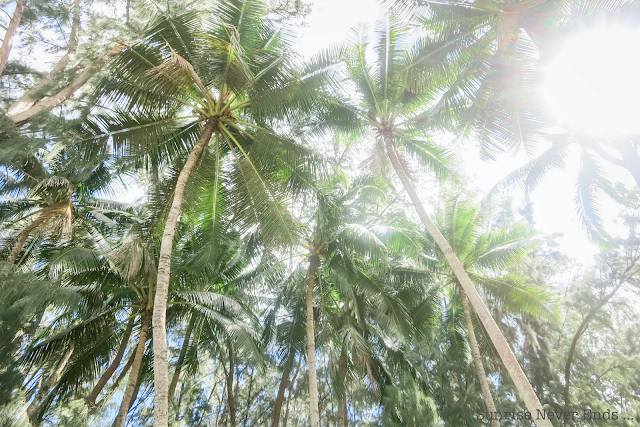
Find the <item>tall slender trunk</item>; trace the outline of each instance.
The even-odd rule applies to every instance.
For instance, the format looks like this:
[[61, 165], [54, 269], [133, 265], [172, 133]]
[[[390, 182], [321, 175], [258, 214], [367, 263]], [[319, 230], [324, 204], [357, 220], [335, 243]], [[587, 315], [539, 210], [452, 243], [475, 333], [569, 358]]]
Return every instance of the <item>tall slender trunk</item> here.
[[66, 366], [74, 350], [73, 343], [71, 345], [52, 374], [46, 379], [26, 411], [27, 417], [31, 419], [36, 416], [39, 411], [38, 410], [43, 399], [48, 395], [51, 388]]
[[50, 72], [36, 84], [27, 91], [16, 101], [9, 106], [7, 113], [10, 117], [27, 110], [32, 107], [41, 99], [45, 96], [42, 89], [65, 70], [76, 54], [79, 40], [80, 18], [80, 0], [75, 0], [72, 16], [72, 20], [67, 51]]
[[300, 367], [302, 358], [299, 358], [293, 377], [290, 380], [288, 390], [288, 396], [285, 410], [283, 427], [287, 427], [290, 405], [291, 401], [297, 397], [297, 392], [292, 398], [292, 388], [294, 387], [296, 379], [300, 371]]
[[[498, 353], [528, 410], [533, 414], [543, 409], [532, 387], [495, 321], [468, 276], [464, 268], [446, 239], [429, 217], [418, 195], [403, 168], [395, 152], [391, 132], [387, 130], [383, 135], [387, 153], [397, 175], [401, 181], [422, 223], [430, 235], [444, 254], [448, 264], [467, 295]], [[553, 427], [548, 419], [541, 419], [537, 421], [537, 427]]]
[[235, 398], [233, 384], [235, 372], [235, 354], [233, 350], [233, 345], [230, 341], [228, 345], [229, 369], [226, 382], [227, 394], [227, 403], [229, 414], [230, 423], [231, 427], [236, 427], [236, 415]]
[[93, 408], [95, 405], [96, 399], [104, 387], [120, 365], [128, 344], [131, 333], [134, 325], [135, 313], [134, 313], [129, 320], [117, 352], [112, 362], [100, 378], [98, 382], [90, 394], [86, 399], [86, 404], [89, 408]]
[[[251, 406], [253, 399], [252, 393], [253, 389], [255, 369], [251, 369], [251, 373], [249, 375], [249, 383], [246, 402], [245, 406], [245, 410], [243, 420], [243, 424], [242, 422], [243, 427], [247, 427], [249, 420], [249, 414]], [[265, 416], [265, 420], [267, 420], [269, 416]]]
[[276, 399], [273, 413], [273, 417], [271, 427], [278, 427], [280, 419], [281, 411], [284, 400], [285, 393], [289, 380], [290, 373], [291, 369], [291, 364], [287, 361], [285, 368], [283, 372], [279, 386], [278, 393]]
[[190, 175], [194, 168], [198, 159], [208, 144], [213, 134], [215, 126], [212, 122], [206, 122], [199, 139], [192, 150], [177, 179], [172, 205], [169, 212], [163, 233], [159, 257], [155, 298], [153, 312], [153, 338], [154, 360], [154, 385], [155, 389], [154, 404], [154, 427], [168, 427], [168, 354], [166, 331], [166, 314], [173, 242], [185, 189]]
[[306, 297], [307, 321], [306, 325], [307, 339], [307, 356], [309, 375], [309, 403], [311, 427], [319, 427], [318, 387], [317, 383], [316, 360], [315, 334], [313, 308], [313, 293], [315, 285], [315, 280], [319, 263], [319, 259], [318, 255], [314, 254], [309, 257], [308, 281], [308, 285]]
[[108, 394], [95, 404], [95, 408], [101, 407], [105, 399], [108, 398], [109, 394], [110, 393], [118, 388], [119, 385], [122, 380], [127, 374], [131, 368], [135, 359], [135, 350], [130, 356], [127, 361], [121, 372], [116, 379], [113, 384], [110, 388], [110, 392]]
[[134, 391], [136, 391], [140, 369], [145, 351], [148, 331], [150, 324], [151, 317], [149, 311], [142, 313], [141, 329], [138, 340], [138, 344], [136, 350], [135, 355], [129, 376], [129, 380], [125, 392], [123, 399], [120, 406], [119, 412], [114, 423], [114, 427], [124, 427], [128, 413], [134, 397]]
[[[466, 295], [464, 291], [461, 287], [458, 287], [461, 298], [464, 313], [468, 331], [471, 350], [476, 368], [477, 373], [481, 388], [482, 393], [488, 413], [493, 415], [497, 412], [493, 398], [490, 391], [479, 348], [474, 331], [470, 310]], [[492, 416], [489, 424], [493, 427], [500, 427], [499, 421]]]
[[337, 427], [347, 427], [348, 423], [347, 410], [346, 387], [347, 363], [347, 349], [346, 344], [343, 340], [343, 343], [339, 361], [339, 367], [338, 371], [340, 384], [339, 383], [338, 400]]
[[171, 383], [169, 387], [168, 396], [169, 402], [172, 401], [179, 378], [181, 371], [182, 366], [184, 362], [190, 341], [190, 339], [195, 323], [196, 319], [194, 315], [190, 320], [187, 327], [179, 356], [174, 373]]
[[18, 0], [13, 14], [10, 20], [0, 48], [0, 76], [2, 75], [7, 64], [9, 55], [14, 37], [23, 15], [26, 5], [26, 0]]

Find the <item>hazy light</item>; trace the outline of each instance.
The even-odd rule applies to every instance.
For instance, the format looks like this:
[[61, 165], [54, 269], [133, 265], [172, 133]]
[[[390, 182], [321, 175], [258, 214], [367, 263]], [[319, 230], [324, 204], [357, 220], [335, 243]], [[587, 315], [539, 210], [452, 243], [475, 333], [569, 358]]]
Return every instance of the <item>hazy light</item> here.
[[600, 135], [640, 133], [640, 77], [640, 57], [637, 53], [640, 49], [640, 30], [628, 28], [598, 28], [581, 33], [567, 41], [555, 60], [547, 69], [547, 77], [544, 90], [550, 106], [567, 128]]

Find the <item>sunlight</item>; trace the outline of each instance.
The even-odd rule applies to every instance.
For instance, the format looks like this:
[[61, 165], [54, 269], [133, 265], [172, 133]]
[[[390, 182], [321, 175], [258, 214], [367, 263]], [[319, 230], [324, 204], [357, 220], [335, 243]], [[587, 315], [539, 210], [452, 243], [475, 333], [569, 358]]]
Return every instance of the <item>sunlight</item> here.
[[640, 30], [627, 28], [607, 28], [603, 27], [583, 32], [567, 41], [555, 59], [548, 68], [544, 91], [553, 111], [557, 114], [563, 126], [597, 135], [612, 134], [629, 134], [640, 133], [640, 105], [638, 101], [640, 97], [640, 57], [636, 54], [640, 49]]

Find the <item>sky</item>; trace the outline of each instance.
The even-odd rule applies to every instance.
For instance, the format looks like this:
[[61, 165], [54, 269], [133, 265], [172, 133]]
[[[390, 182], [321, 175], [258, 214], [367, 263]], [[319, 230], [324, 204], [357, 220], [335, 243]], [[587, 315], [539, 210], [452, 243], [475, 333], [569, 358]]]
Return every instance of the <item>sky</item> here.
[[[640, 58], [628, 52], [640, 52], [640, 29], [599, 27], [579, 34], [565, 42], [564, 46], [546, 68], [546, 82], [542, 91], [549, 107], [569, 128], [584, 130], [596, 135], [636, 132], [640, 133], [640, 105], [637, 101], [640, 97]], [[586, 265], [599, 249], [588, 240], [577, 218], [574, 200], [576, 179], [579, 166], [578, 151], [568, 158], [566, 169], [550, 172], [531, 196], [534, 207], [535, 227], [544, 234], [563, 233], [559, 241], [563, 250]], [[329, 45], [346, 41], [351, 29], [362, 23], [369, 23], [371, 28], [382, 11], [376, 0], [316, 0], [306, 21], [308, 26], [301, 29], [296, 39], [297, 51], [308, 58]], [[466, 143], [460, 160], [471, 179], [471, 183], [478, 191], [478, 201], [497, 183], [509, 173], [527, 161], [526, 154], [505, 155], [494, 161], [481, 161], [471, 141]], [[124, 201], [134, 201], [145, 194], [134, 182], [125, 182], [127, 188], [117, 196]], [[616, 218], [617, 209], [613, 202], [602, 197], [603, 216], [608, 219]], [[612, 180], [629, 180], [625, 172], [612, 167], [607, 170]], [[522, 201], [522, 195], [514, 190], [513, 195], [516, 205]], [[625, 231], [607, 221], [609, 231]]]
[[[543, 93], [550, 109], [567, 126], [597, 135], [640, 132], [640, 77], [640, 58], [628, 52], [640, 52], [640, 29], [599, 27], [579, 34], [568, 40], [555, 58], [550, 61], [545, 71], [546, 77]], [[564, 233], [559, 243], [567, 253], [586, 264], [598, 250], [587, 238], [578, 221], [574, 202], [575, 186], [579, 163], [577, 150], [569, 159], [566, 170], [551, 172], [532, 195], [536, 228], [545, 234]], [[381, 9], [375, 0], [320, 0], [315, 2], [307, 19], [308, 27], [304, 28], [297, 40], [297, 50], [308, 58], [327, 45], [344, 41], [352, 28], [361, 23], [373, 24], [380, 15]], [[479, 160], [476, 150], [470, 149], [464, 152], [461, 160], [473, 179], [471, 183], [479, 189], [479, 195], [487, 192], [510, 172], [527, 161], [526, 155], [520, 152], [517, 156], [505, 155], [496, 161], [486, 162]], [[617, 211], [613, 203], [603, 197], [602, 202], [603, 216], [614, 219]], [[625, 173], [612, 167], [607, 170], [612, 180], [628, 179]], [[614, 232], [623, 231], [608, 221], [608, 230]], [[522, 197], [514, 192], [516, 202]]]

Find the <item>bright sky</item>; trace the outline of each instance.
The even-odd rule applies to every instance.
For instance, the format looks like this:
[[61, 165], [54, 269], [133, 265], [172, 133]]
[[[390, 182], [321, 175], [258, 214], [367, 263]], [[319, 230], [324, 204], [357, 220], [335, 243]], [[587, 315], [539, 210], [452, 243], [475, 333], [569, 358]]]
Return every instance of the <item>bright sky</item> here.
[[[567, 125], [597, 134], [612, 132], [619, 133], [640, 132], [640, 102], [640, 57], [629, 52], [640, 52], [640, 30], [625, 28], [598, 28], [581, 34], [568, 41], [547, 69], [547, 79], [544, 90], [550, 109], [560, 116]], [[575, 182], [579, 165], [577, 157], [569, 158], [568, 167], [563, 171], [555, 171], [549, 174], [532, 196], [536, 225], [539, 230], [546, 233], [562, 232], [565, 237], [560, 241], [565, 251], [582, 262], [588, 262], [598, 249], [588, 241], [577, 220], [574, 200]], [[308, 58], [325, 46], [345, 40], [351, 28], [362, 22], [373, 23], [380, 14], [381, 9], [375, 0], [318, 0], [313, 6], [313, 10], [307, 20], [309, 27], [302, 30], [297, 44], [300, 52]], [[475, 177], [473, 182], [481, 191], [486, 192], [511, 171], [527, 160], [524, 154], [515, 157], [505, 156], [496, 162], [481, 162], [476, 154], [468, 151], [463, 159], [467, 170]], [[603, 207], [603, 213], [610, 218], [615, 217], [615, 209], [612, 203]], [[624, 178], [624, 174], [617, 170], [611, 170], [611, 179]], [[610, 202], [603, 198], [603, 204]]]

